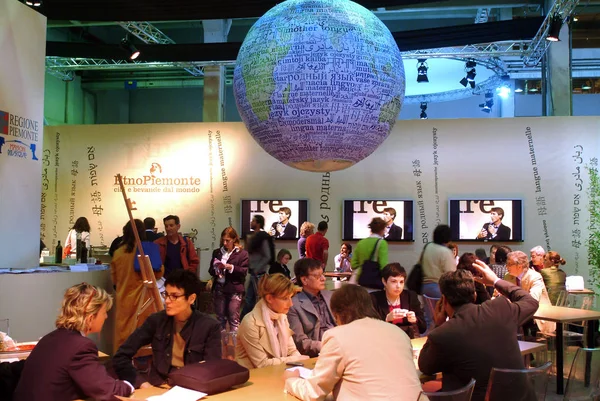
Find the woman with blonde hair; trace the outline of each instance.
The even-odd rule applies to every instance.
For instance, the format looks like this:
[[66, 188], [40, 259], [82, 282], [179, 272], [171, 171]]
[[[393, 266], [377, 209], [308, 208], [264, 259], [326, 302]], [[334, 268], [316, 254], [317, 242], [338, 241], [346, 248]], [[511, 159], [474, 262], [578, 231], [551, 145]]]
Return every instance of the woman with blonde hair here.
[[297, 243], [299, 258], [303, 258], [306, 257], [306, 239], [311, 235], [315, 233], [315, 226], [313, 223], [306, 221], [301, 225], [300, 232], [300, 238]]
[[89, 333], [100, 333], [108, 312], [112, 305], [112, 297], [104, 290], [86, 283], [81, 283], [66, 290], [62, 303], [61, 313], [56, 320], [56, 329], [42, 338], [37, 344], [28, 358], [13, 397], [15, 401], [69, 400], [91, 398], [99, 400], [113, 400], [115, 395], [127, 397], [133, 393], [133, 387], [130, 383], [111, 378], [98, 358], [98, 350], [94, 342], [86, 337]]
[[566, 273], [557, 266], [561, 265], [565, 265], [566, 261], [560, 256], [560, 254], [554, 251], [549, 251], [544, 256], [544, 268], [539, 271], [542, 276], [552, 305], [556, 305], [560, 292], [566, 290]]
[[293, 340], [291, 331], [286, 314], [292, 305], [292, 297], [301, 289], [293, 284], [290, 280], [281, 273], [263, 276], [258, 283], [258, 294], [260, 298], [253, 310], [244, 317], [238, 331], [236, 350], [236, 361], [241, 365], [249, 369], [280, 364], [309, 358], [300, 354]]

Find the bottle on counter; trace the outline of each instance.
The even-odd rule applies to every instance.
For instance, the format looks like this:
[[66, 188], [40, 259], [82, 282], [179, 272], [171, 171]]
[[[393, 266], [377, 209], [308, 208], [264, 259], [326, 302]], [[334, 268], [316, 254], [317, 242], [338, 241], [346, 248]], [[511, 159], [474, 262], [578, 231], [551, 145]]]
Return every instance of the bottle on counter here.
[[62, 258], [63, 248], [62, 248], [60, 240], [58, 240], [58, 243], [55, 249], [55, 263], [62, 263]]
[[77, 232], [76, 235], [76, 258], [77, 262], [81, 262], [81, 255], [82, 249], [84, 246], [82, 242], [82, 234], [79, 232]]
[[83, 264], [87, 264], [88, 256], [88, 250], [84, 243], [81, 248], [80, 262]]

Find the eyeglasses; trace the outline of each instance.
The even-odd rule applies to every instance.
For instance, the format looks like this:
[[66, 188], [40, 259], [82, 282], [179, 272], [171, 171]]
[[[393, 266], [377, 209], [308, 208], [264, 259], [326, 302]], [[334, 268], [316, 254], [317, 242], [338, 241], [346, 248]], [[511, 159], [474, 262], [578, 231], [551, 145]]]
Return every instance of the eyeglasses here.
[[174, 302], [175, 300], [176, 302], [179, 298], [187, 296], [184, 294], [180, 295], [174, 294], [170, 294], [165, 291], [164, 291], [160, 293], [161, 295], [165, 300], [168, 299]]
[[311, 273], [307, 275], [313, 277], [315, 277], [313, 278], [320, 279], [325, 277], [324, 273]]

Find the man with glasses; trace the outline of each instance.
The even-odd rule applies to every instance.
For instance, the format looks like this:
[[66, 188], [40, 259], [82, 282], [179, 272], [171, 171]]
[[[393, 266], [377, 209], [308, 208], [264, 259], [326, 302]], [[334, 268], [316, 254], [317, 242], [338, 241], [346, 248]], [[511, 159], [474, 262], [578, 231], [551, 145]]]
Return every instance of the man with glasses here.
[[303, 291], [293, 297], [293, 305], [288, 312], [288, 319], [296, 346], [300, 353], [312, 357], [317, 357], [321, 349], [321, 341], [325, 331], [336, 326], [330, 307], [332, 292], [325, 289], [325, 277], [319, 260], [308, 258], [298, 259], [294, 266], [294, 271], [298, 285], [302, 286]]
[[[221, 338], [219, 322], [211, 316], [192, 309], [200, 283], [198, 277], [189, 270], [178, 269], [170, 274], [165, 281], [165, 291], [161, 294], [165, 300], [166, 309], [150, 316], [121, 346], [113, 358], [113, 364], [118, 377], [131, 383], [135, 383], [135, 388], [144, 388], [152, 385], [159, 386], [167, 381], [169, 373], [188, 364], [198, 363], [207, 360], [214, 360], [221, 359]], [[153, 358], [148, 382], [142, 382], [132, 363], [133, 358], [140, 348], [151, 343]]]

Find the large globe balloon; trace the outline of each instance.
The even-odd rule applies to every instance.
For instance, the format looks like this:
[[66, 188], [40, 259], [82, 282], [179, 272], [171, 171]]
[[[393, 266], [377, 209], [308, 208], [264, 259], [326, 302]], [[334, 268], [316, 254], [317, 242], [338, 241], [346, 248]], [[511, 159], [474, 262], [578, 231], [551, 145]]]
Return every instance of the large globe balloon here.
[[245, 39], [238, 56], [234, 73], [234, 91], [239, 112], [250, 133], [265, 151], [287, 165], [303, 170], [322, 172], [340, 170], [355, 164], [369, 155], [385, 140], [397, 119], [404, 98], [405, 84], [404, 70], [400, 52], [389, 30], [372, 12], [354, 2], [346, 0], [288, 0], [272, 8], [253, 25]]

